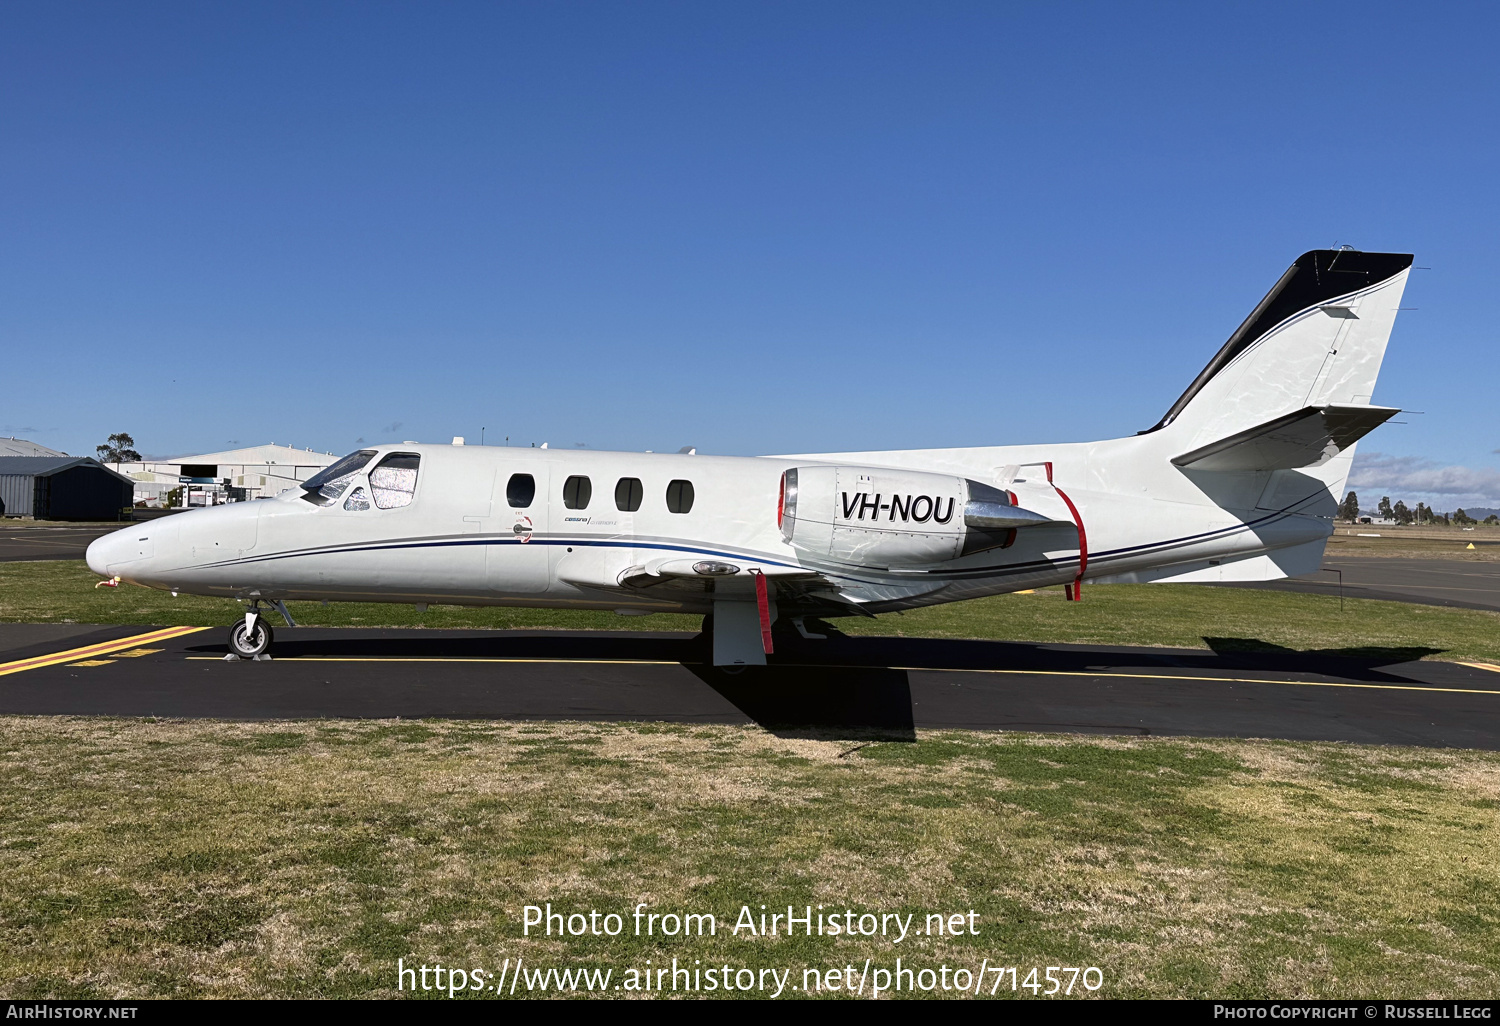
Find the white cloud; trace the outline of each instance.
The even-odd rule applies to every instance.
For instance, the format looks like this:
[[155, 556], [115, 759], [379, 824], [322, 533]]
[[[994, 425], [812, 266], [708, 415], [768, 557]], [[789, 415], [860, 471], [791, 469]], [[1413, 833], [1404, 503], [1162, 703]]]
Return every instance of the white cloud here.
[[1347, 488], [1360, 493], [1361, 506], [1372, 508], [1380, 496], [1389, 496], [1393, 502], [1401, 498], [1410, 506], [1421, 500], [1441, 512], [1467, 506], [1500, 507], [1500, 469], [1441, 465], [1435, 461], [1418, 457], [1401, 457], [1372, 452], [1356, 454]]

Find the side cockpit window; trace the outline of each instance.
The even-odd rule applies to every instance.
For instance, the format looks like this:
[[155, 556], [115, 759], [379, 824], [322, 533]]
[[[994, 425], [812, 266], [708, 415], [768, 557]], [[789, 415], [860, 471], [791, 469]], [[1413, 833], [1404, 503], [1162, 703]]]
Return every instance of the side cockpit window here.
[[376, 454], [374, 450], [360, 450], [341, 459], [302, 483], [304, 491], [302, 498], [316, 505], [327, 506], [339, 499], [348, 488], [353, 480]]
[[391, 453], [384, 457], [370, 473], [370, 486], [376, 508], [391, 509], [407, 506], [412, 502], [416, 488], [420, 456], [409, 453]]
[[343, 509], [351, 511], [363, 511], [370, 509], [370, 502], [363, 487], [356, 487], [344, 502]]

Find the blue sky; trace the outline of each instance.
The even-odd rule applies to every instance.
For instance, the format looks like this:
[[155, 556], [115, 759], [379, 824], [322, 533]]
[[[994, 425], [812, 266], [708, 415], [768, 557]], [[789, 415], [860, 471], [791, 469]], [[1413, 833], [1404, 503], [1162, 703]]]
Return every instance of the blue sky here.
[[4, 4], [0, 15], [0, 431], [78, 453], [125, 429], [151, 454], [201, 451], [271, 440], [342, 452], [367, 439], [485, 440], [734, 453], [1063, 441], [1125, 434], [1152, 425], [1294, 257], [1335, 243], [1417, 253], [1417, 265], [1374, 401], [1425, 411], [1372, 436], [1356, 484], [1409, 498], [1500, 505], [1497, 326], [1497, 7], [1364, 4], [294, 4]]

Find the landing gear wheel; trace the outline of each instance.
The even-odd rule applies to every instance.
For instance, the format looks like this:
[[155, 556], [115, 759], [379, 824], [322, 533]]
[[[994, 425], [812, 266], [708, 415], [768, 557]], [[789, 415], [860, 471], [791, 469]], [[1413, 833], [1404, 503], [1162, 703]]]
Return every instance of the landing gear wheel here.
[[240, 620], [229, 631], [228, 647], [231, 653], [245, 659], [252, 659], [267, 652], [273, 642], [273, 630], [263, 617], [257, 617], [253, 633], [247, 631], [244, 620]]

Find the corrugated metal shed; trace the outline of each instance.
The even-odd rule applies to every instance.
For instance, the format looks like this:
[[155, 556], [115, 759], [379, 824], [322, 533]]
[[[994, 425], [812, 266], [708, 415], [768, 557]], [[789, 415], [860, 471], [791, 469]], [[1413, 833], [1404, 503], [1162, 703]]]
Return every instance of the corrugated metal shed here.
[[32, 516], [35, 479], [32, 475], [12, 474], [0, 474], [0, 515], [15, 516]]
[[38, 519], [115, 519], [121, 509], [132, 505], [133, 481], [89, 458], [60, 456], [38, 457], [0, 456], [0, 516], [32, 516]]

